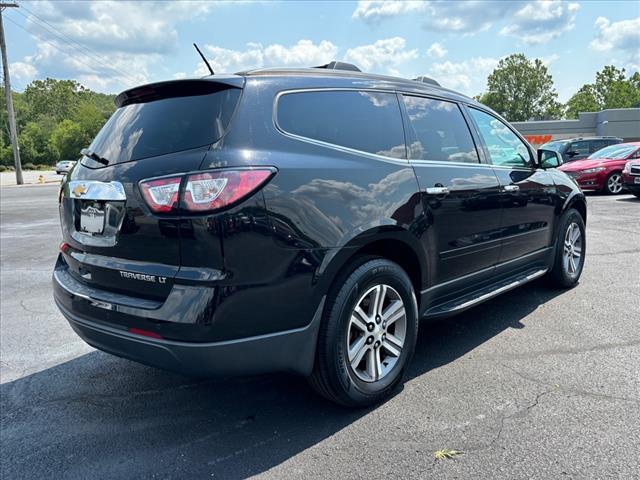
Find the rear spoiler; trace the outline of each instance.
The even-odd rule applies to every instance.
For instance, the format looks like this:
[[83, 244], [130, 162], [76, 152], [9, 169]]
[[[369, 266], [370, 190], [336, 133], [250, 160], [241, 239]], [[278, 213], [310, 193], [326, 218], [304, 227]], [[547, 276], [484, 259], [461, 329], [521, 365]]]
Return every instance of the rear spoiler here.
[[117, 95], [114, 102], [117, 108], [130, 104], [147, 102], [164, 98], [185, 96], [202, 95], [215, 92], [229, 87], [242, 89], [246, 81], [244, 77], [235, 75], [218, 75], [196, 79], [183, 79], [160, 82], [143, 85], [124, 91]]

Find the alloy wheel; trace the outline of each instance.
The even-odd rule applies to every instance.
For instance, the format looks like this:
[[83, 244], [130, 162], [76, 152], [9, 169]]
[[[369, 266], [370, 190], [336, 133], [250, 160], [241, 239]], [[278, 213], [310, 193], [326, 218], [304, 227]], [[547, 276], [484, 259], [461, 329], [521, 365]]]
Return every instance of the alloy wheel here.
[[610, 193], [615, 194], [620, 193], [623, 187], [622, 185], [621, 174], [614, 173], [608, 178], [607, 183], [607, 188]]
[[582, 261], [582, 233], [577, 223], [572, 222], [567, 229], [564, 240], [563, 257], [563, 265], [564, 269], [569, 275], [573, 277], [577, 275]]
[[370, 288], [361, 296], [353, 310], [349, 322], [347, 336], [347, 343], [348, 361], [354, 374], [361, 380], [365, 382], [375, 382], [385, 377], [395, 366], [401, 354], [405, 342], [407, 326], [407, 318], [404, 303], [398, 292], [389, 285], [379, 284]]

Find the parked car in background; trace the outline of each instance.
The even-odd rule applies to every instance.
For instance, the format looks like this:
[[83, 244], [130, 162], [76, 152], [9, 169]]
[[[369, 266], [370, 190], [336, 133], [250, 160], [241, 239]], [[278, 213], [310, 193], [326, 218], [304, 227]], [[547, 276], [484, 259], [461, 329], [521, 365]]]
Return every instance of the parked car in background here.
[[600, 137], [583, 137], [551, 141], [541, 146], [540, 149], [547, 149], [556, 151], [561, 154], [563, 162], [566, 163], [587, 158], [592, 154], [601, 149], [611, 145], [622, 143], [623, 139], [618, 137], [606, 136]]
[[623, 186], [631, 193], [640, 199], [640, 159], [635, 159], [627, 162], [622, 172], [622, 178]]
[[626, 163], [631, 159], [640, 158], [640, 142], [634, 142], [608, 146], [594, 153], [586, 159], [563, 164], [559, 169], [572, 176], [583, 190], [594, 190], [609, 194], [618, 194], [623, 190], [622, 173]]
[[69, 172], [77, 162], [76, 161], [68, 160], [62, 160], [55, 165], [55, 170], [56, 174], [64, 174]]
[[205, 376], [289, 371], [309, 376], [311, 385], [326, 398], [350, 406], [370, 405], [387, 397], [401, 381], [415, 349], [419, 319], [451, 316], [544, 275], [557, 288], [576, 286], [585, 262], [587, 206], [583, 192], [558, 167], [562, 161], [554, 150], [535, 150], [498, 114], [468, 97], [423, 80], [417, 81], [362, 73], [355, 67], [334, 62], [322, 67], [303, 69], [268, 69], [157, 83], [127, 90], [116, 97], [117, 110], [84, 152], [81, 161], [62, 182], [59, 200], [63, 240], [53, 276], [55, 302], [75, 331], [89, 344], [110, 353], [158, 367]]

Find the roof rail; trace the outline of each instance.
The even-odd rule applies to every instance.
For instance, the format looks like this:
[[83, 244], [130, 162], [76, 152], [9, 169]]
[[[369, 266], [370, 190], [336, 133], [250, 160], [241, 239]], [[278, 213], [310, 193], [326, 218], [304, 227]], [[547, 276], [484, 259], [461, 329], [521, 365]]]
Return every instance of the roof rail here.
[[427, 76], [417, 76], [419, 77], [412, 79], [415, 81], [430, 84], [437, 86], [441, 86], [437, 81]]
[[312, 68], [320, 68], [332, 70], [342, 70], [362, 72], [356, 65], [344, 62], [332, 61], [327, 64], [314, 67]]

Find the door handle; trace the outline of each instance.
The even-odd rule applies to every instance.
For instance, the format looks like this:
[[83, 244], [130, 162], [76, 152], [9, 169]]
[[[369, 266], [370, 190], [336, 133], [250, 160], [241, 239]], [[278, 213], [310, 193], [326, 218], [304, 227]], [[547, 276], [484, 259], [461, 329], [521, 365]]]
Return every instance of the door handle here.
[[503, 191], [508, 192], [516, 192], [520, 190], [520, 187], [517, 185], [506, 185], [503, 187]]
[[446, 195], [450, 193], [449, 188], [444, 186], [439, 186], [437, 187], [430, 187], [426, 188], [426, 193], [433, 195]]

